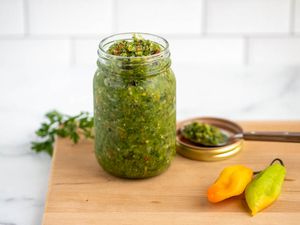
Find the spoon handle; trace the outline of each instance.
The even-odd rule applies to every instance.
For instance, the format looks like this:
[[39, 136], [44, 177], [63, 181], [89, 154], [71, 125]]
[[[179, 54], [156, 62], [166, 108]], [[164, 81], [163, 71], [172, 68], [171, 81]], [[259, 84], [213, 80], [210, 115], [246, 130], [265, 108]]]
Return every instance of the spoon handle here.
[[281, 132], [257, 131], [251, 131], [249, 132], [245, 132], [243, 133], [243, 137], [245, 140], [260, 141], [264, 141], [283, 142], [291, 142], [300, 143], [300, 132]]

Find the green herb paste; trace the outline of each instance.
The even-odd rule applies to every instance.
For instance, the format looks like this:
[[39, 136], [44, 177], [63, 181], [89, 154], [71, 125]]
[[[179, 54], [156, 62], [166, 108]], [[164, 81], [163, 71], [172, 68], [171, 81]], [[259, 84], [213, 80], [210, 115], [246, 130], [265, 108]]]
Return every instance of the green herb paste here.
[[133, 34], [132, 40], [128, 41], [129, 40], [122, 40], [118, 41], [109, 47], [111, 48], [108, 49], [108, 53], [119, 56], [128, 57], [136, 57], [153, 55], [158, 53], [161, 52], [161, 47], [156, 43], [149, 40], [144, 40], [142, 37], [138, 38], [137, 35]]
[[182, 131], [182, 135], [187, 139], [195, 143], [211, 146], [217, 145], [224, 142], [226, 137], [220, 130], [220, 129], [212, 125], [206, 124], [204, 123], [194, 122], [185, 126], [184, 127]]
[[[163, 47], [154, 42], [133, 36], [132, 40], [122, 40], [111, 44], [107, 51], [112, 57], [107, 60], [101, 60], [101, 54], [98, 63], [98, 69], [94, 78], [94, 106], [95, 128], [95, 150], [98, 161], [103, 168], [114, 175], [129, 178], [141, 178], [154, 176], [159, 174], [167, 168], [175, 154], [176, 120], [175, 101], [176, 89], [175, 78], [170, 66], [170, 61], [169, 57], [159, 57], [157, 60], [146, 56], [153, 56], [163, 50]], [[124, 56], [115, 58], [114, 56]]]

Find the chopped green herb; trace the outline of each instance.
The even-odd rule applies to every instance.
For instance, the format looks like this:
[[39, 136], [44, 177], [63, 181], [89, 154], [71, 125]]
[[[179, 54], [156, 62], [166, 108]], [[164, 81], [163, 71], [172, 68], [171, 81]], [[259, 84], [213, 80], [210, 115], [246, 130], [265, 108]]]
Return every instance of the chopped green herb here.
[[110, 54], [118, 56], [128, 57], [132, 57], [147, 56], [156, 54], [162, 51], [160, 45], [152, 41], [148, 40], [146, 40], [142, 37], [137, 37], [137, 35], [133, 34], [132, 40], [123, 40], [117, 41], [109, 47], [108, 52]]
[[210, 145], [214, 146], [224, 142], [226, 138], [226, 137], [220, 130], [220, 129], [212, 125], [206, 124], [204, 123], [194, 122], [185, 126], [184, 127], [182, 131], [182, 135], [187, 139], [195, 143], [206, 145], [210, 146]]
[[93, 138], [93, 129], [94, 121], [92, 116], [90, 116], [88, 112], [81, 112], [80, 114], [73, 116], [66, 115], [61, 113], [57, 111], [51, 111], [45, 115], [48, 121], [42, 123], [39, 129], [34, 133], [42, 140], [31, 143], [31, 149], [36, 152], [46, 152], [52, 156], [53, 152], [53, 147], [56, 136], [63, 137], [67, 137], [71, 139], [73, 143], [77, 143], [80, 138], [80, 134], [82, 134], [87, 138]]

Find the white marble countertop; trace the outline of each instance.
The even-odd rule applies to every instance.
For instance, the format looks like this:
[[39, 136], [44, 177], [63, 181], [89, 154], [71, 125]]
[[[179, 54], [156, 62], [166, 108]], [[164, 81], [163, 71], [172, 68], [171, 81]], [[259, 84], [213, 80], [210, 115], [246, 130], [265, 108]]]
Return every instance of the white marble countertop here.
[[[57, 109], [65, 113], [75, 114], [83, 110], [92, 112], [92, 79], [95, 67], [41, 68], [0, 68], [0, 121], [1, 125], [0, 134], [0, 225], [40, 225], [44, 208], [51, 158], [45, 154], [36, 154], [30, 150], [30, 141], [34, 140], [34, 131], [39, 125], [43, 118], [44, 113], [53, 109]], [[177, 118], [181, 119], [193, 116], [202, 116], [206, 115], [224, 117], [239, 120], [300, 120], [300, 67], [287, 67], [271, 68], [267, 66], [256, 68], [201, 67], [201, 66], [175, 63], [174, 70], [177, 77]]]

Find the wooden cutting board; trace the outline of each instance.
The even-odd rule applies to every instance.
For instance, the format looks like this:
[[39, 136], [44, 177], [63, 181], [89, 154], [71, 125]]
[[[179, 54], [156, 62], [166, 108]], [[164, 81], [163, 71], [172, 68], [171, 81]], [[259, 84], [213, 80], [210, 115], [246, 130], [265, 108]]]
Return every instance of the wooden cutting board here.
[[[220, 225], [275, 224], [296, 225], [300, 224], [300, 144], [290, 143], [246, 142], [242, 151], [232, 158], [219, 162], [204, 162], [187, 159], [177, 154], [168, 171], [154, 178], [138, 180], [130, 180], [113, 177], [102, 170], [97, 163], [93, 151], [93, 142], [84, 140], [75, 146], [65, 139], [57, 139], [56, 148], [52, 163], [52, 169], [47, 200], [43, 220], [43, 225], [155, 225], [197, 225], [209, 224]], [[206, 194], [207, 189], [214, 181], [222, 169], [226, 166], [234, 164], [242, 164], [252, 168], [257, 171], [266, 167], [276, 157], [280, 158], [286, 163], [288, 181], [284, 182], [283, 190], [278, 200], [271, 206], [254, 217], [251, 217], [246, 206], [243, 196], [233, 198], [217, 204], [212, 204], [207, 201]], [[246, 122], [241, 124], [245, 130], [277, 130], [300, 131], [300, 121], [295, 122]]]

